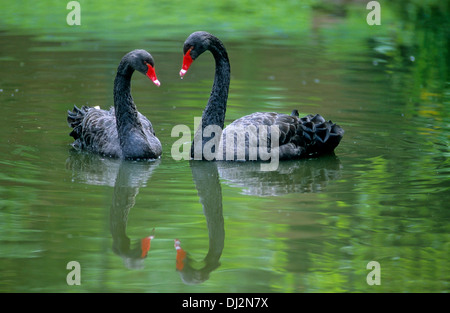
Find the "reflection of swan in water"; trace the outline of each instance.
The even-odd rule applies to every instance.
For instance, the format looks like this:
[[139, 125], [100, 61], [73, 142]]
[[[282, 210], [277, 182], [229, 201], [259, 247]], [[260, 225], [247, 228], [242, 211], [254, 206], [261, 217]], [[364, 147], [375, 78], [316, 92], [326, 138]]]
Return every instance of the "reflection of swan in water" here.
[[217, 164], [214, 162], [201, 162], [191, 161], [190, 163], [193, 177], [203, 209], [207, 224], [209, 240], [209, 246], [208, 253], [202, 261], [196, 261], [191, 258], [189, 254], [181, 248], [181, 239], [175, 239], [175, 248], [177, 252], [176, 261], [176, 268], [180, 275], [183, 282], [187, 284], [196, 284], [201, 283], [209, 279], [209, 274], [220, 266], [220, 259], [224, 245], [225, 233], [222, 206], [222, 193], [217, 170]]
[[155, 169], [159, 164], [161, 160], [135, 162], [123, 160], [107, 158], [92, 154], [82, 153], [72, 153], [66, 163], [67, 168], [72, 170], [72, 180], [93, 185], [99, 185], [114, 186], [114, 193], [110, 210], [110, 230], [112, 235], [113, 241], [112, 249], [117, 255], [121, 256], [126, 267], [132, 269], [138, 269], [143, 268], [145, 259], [149, 250], [153, 233], [146, 237], [139, 239], [132, 245], [130, 240], [126, 233], [127, 221], [130, 210], [135, 204], [135, 198], [137, 195], [140, 187], [144, 187]]
[[293, 193], [304, 193], [319, 192], [325, 188], [329, 181], [340, 178], [341, 164], [336, 156], [325, 156], [316, 159], [280, 162], [278, 170], [269, 172], [261, 171], [260, 162], [201, 162], [191, 161], [190, 164], [194, 180], [206, 219], [209, 237], [209, 249], [205, 258], [200, 262], [192, 259], [182, 247], [182, 239], [175, 239], [176, 259], [176, 268], [185, 284], [196, 284], [204, 282], [209, 278], [209, 274], [220, 266], [220, 259], [224, 245], [225, 233], [222, 206], [222, 194], [220, 178], [223, 182], [232, 186], [242, 188], [244, 194], [263, 196], [272, 196]]
[[66, 161], [66, 168], [72, 170], [72, 181], [74, 181], [90, 185], [97, 185], [114, 187], [116, 184], [120, 168], [124, 166], [124, 170], [132, 172], [124, 183], [130, 186], [137, 187], [145, 187], [155, 168], [159, 165], [160, 161], [159, 159], [152, 161], [121, 162], [120, 159], [115, 159], [89, 153], [73, 151], [71, 151], [70, 156]]
[[330, 181], [339, 179], [342, 166], [338, 158], [334, 155], [320, 157], [313, 159], [280, 162], [277, 171], [260, 171], [260, 162], [217, 162], [217, 166], [220, 177], [225, 183], [233, 187], [242, 188], [242, 194], [261, 196], [275, 196], [292, 193], [309, 193], [320, 192], [327, 186]]

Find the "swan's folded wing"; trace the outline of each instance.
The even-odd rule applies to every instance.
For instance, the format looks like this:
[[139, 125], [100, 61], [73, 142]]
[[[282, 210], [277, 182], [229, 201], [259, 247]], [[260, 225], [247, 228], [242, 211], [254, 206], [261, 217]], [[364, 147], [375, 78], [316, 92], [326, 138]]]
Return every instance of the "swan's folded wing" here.
[[138, 116], [143, 128], [144, 132], [149, 132], [154, 136], [155, 136], [155, 132], [153, 128], [152, 124], [149, 119], [140, 113], [138, 111]]
[[87, 113], [82, 124], [82, 135], [80, 139], [83, 148], [95, 152], [109, 156], [119, 157], [121, 153], [119, 141], [117, 133], [117, 128], [115, 116], [113, 108], [108, 111], [91, 108]]

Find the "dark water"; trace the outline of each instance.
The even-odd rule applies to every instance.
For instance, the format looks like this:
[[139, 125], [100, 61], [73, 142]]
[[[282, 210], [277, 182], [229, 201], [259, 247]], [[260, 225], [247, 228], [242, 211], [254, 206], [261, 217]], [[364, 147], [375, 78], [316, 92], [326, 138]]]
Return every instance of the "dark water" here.
[[[261, 172], [257, 163], [214, 163], [175, 161], [171, 155], [172, 144], [180, 137], [171, 137], [171, 128], [181, 123], [193, 129], [194, 117], [200, 116], [209, 94], [213, 76], [213, 59], [208, 53], [197, 59], [183, 81], [177, 76], [182, 62], [181, 48], [185, 37], [142, 41], [155, 58], [157, 75], [162, 84], [159, 89], [139, 73], [133, 77], [132, 93], [139, 110], [151, 120], [163, 145], [163, 156], [156, 162], [125, 162], [72, 152], [65, 112], [75, 105], [98, 105], [107, 109], [112, 103], [112, 85], [118, 62], [125, 53], [137, 47], [125, 42], [87, 42], [84, 49], [64, 49], [62, 43], [37, 40], [31, 35], [6, 31], [0, 34], [0, 131], [0, 292], [411, 292], [448, 292], [450, 279], [449, 252], [449, 112], [448, 93], [433, 87], [443, 83], [439, 76], [429, 76], [416, 65], [424, 55], [414, 55], [414, 49], [396, 58], [382, 52], [391, 47], [381, 40], [371, 39], [357, 41], [326, 42], [319, 32], [307, 34], [302, 42], [282, 42], [265, 37], [225, 41], [233, 69], [226, 123], [255, 111], [291, 112], [296, 107], [302, 114], [319, 113], [341, 125], [347, 131], [334, 156], [284, 163], [274, 172]], [[69, 261], [78, 261], [81, 267], [81, 285], [69, 286], [66, 281]], [[365, 267], [371, 260], [380, 263], [381, 285], [369, 285], [366, 279], [371, 270]], [[183, 264], [177, 268], [174, 239], [179, 239], [185, 255]], [[141, 239], [154, 235], [147, 257], [142, 258]], [[321, 31], [332, 32], [334, 26], [325, 23]], [[329, 45], [342, 45], [337, 53]]]

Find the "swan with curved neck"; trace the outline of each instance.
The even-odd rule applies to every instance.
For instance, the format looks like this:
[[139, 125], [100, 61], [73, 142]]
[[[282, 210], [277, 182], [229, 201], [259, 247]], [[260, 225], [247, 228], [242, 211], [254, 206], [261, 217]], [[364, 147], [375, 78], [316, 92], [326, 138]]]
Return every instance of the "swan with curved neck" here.
[[[251, 152], [252, 145], [259, 147], [264, 143], [271, 145], [271, 134], [277, 134], [279, 160], [296, 159], [330, 153], [337, 147], [344, 133], [343, 129], [330, 121], [326, 121], [321, 115], [309, 115], [299, 119], [298, 110], [293, 110], [290, 115], [272, 112], [258, 112], [239, 118], [223, 129], [224, 125], [230, 80], [230, 64], [225, 46], [218, 38], [207, 32], [199, 31], [191, 34], [185, 41], [183, 49], [183, 64], [179, 76], [184, 77], [194, 60], [207, 50], [211, 52], [215, 60], [215, 76], [210, 97], [202, 115], [201, 124], [196, 134], [203, 134], [205, 129], [209, 126], [214, 125], [222, 129], [221, 138], [222, 150], [215, 150], [225, 153], [227, 144], [226, 139], [227, 133], [232, 142], [234, 154], [232, 160], [239, 160], [239, 150], [245, 148], [244, 160], [264, 160], [259, 152], [256, 158]], [[244, 146], [240, 148], [234, 138], [234, 136], [249, 128], [258, 129], [257, 139], [253, 141], [249, 139], [250, 134], [246, 132]], [[278, 128], [278, 132], [260, 132], [261, 127], [274, 127]], [[212, 137], [202, 136], [201, 143], [201, 151]], [[230, 157], [219, 156], [216, 151], [216, 160], [230, 160]], [[194, 152], [195, 138], [191, 148], [191, 158], [194, 158]]]
[[144, 50], [133, 50], [123, 57], [118, 67], [114, 83], [114, 106], [108, 111], [96, 108], [84, 106], [80, 109], [75, 106], [73, 111], [68, 111], [67, 121], [73, 130], [70, 134], [75, 140], [71, 145], [77, 149], [88, 151], [111, 157], [135, 160], [140, 159], [156, 159], [161, 155], [162, 151], [161, 143], [156, 136], [150, 121], [138, 111], [131, 95], [131, 78], [135, 70], [140, 72], [152, 80], [155, 85], [161, 86], [154, 69], [154, 61], [150, 53]]

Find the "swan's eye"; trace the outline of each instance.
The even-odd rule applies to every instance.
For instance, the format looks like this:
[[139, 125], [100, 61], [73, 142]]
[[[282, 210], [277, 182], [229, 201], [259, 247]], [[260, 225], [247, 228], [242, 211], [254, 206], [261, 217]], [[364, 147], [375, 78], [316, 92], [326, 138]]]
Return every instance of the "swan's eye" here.
[[148, 67], [149, 66], [153, 67], [153, 65], [150, 65], [152, 64], [146, 61], [144, 61], [144, 64]]

